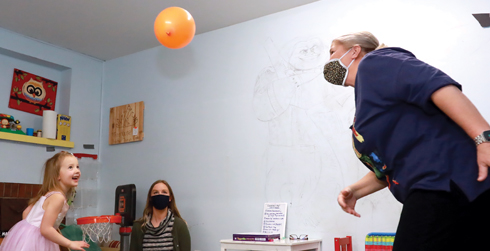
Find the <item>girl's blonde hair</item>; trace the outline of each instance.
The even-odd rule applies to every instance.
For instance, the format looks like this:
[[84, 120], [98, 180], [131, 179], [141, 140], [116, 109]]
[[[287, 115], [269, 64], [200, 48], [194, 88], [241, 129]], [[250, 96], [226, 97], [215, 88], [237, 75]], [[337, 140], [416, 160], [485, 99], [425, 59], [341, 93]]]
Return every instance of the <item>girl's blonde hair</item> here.
[[[61, 163], [66, 156], [74, 156], [70, 153], [65, 151], [61, 151], [46, 161], [44, 165], [44, 176], [42, 185], [37, 195], [29, 200], [29, 205], [35, 204], [41, 197], [50, 191], [55, 190], [60, 190], [62, 189], [58, 178], [60, 174]], [[74, 188], [71, 188], [67, 195], [64, 195], [67, 197], [73, 192]]]
[[151, 218], [150, 218], [153, 213], [153, 205], [151, 201], [152, 194], [151, 193], [155, 185], [159, 183], [162, 183], [167, 186], [167, 187], [169, 191], [170, 202], [168, 207], [174, 215], [182, 219], [182, 218], [178, 209], [176, 205], [175, 198], [172, 189], [166, 180], [156, 180], [151, 186], [148, 192], [146, 204], [143, 214], [143, 217], [138, 220], [143, 221], [142, 228], [149, 222]]
[[338, 43], [342, 45], [346, 48], [351, 48], [355, 45], [359, 45], [365, 53], [368, 53], [375, 50], [383, 48], [388, 46], [381, 44], [380, 44], [377, 38], [371, 33], [367, 31], [360, 31], [362, 32], [357, 32], [344, 35], [334, 39], [332, 42], [334, 42]]

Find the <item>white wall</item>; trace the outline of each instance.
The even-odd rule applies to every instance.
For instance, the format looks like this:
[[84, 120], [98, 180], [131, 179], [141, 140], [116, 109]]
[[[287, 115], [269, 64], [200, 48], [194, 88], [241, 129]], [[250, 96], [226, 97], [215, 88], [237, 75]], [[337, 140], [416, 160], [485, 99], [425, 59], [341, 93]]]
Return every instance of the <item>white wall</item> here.
[[[0, 113], [7, 113], [20, 120], [24, 130], [28, 127], [42, 129], [42, 116], [32, 114], [8, 108], [9, 94], [11, 90], [13, 71], [16, 68], [57, 81], [59, 85], [57, 95], [56, 112], [72, 116], [73, 124], [71, 131], [71, 141], [75, 142], [75, 149], [56, 147], [56, 151], [65, 150], [78, 153], [98, 154], [99, 149], [102, 76], [103, 62], [99, 60], [62, 48], [51, 45], [4, 29], [0, 29]], [[45, 146], [1, 140], [0, 145], [0, 157], [2, 161], [0, 168], [0, 182], [38, 183], [42, 182], [42, 167], [46, 159], [52, 156], [53, 152], [46, 152]], [[95, 150], [84, 150], [82, 144], [95, 144]]]
[[[362, 216], [359, 220], [343, 213], [335, 200], [340, 189], [364, 175], [367, 171], [352, 153], [349, 127], [353, 113], [353, 90], [329, 86], [322, 78], [322, 65], [326, 60], [330, 42], [334, 37], [353, 31], [370, 30], [384, 43], [409, 49], [421, 59], [438, 67], [463, 84], [465, 93], [472, 99], [489, 121], [490, 113], [484, 93], [488, 93], [488, 63], [490, 31], [480, 27], [471, 14], [488, 10], [488, 1], [474, 1], [463, 4], [457, 1], [369, 1], [322, 1], [197, 36], [189, 46], [176, 51], [160, 47], [106, 62], [104, 73], [101, 154], [103, 159], [102, 180], [103, 192], [99, 200], [101, 213], [112, 212], [113, 204], [113, 191], [117, 185], [133, 183], [137, 186], [137, 217], [141, 216], [148, 187], [156, 179], [166, 179], [172, 185], [180, 211], [190, 226], [193, 250], [218, 250], [220, 239], [230, 239], [235, 232], [260, 231], [263, 202], [287, 202], [289, 207], [287, 234], [309, 234], [310, 238], [323, 238], [323, 250], [333, 250], [333, 236], [353, 235], [356, 250], [364, 249], [364, 235], [373, 231], [395, 231], [401, 207], [386, 190], [358, 202], [358, 210]], [[141, 142], [108, 146], [109, 108], [138, 101], [145, 101], [145, 139]], [[309, 49], [292, 52], [295, 45]]]

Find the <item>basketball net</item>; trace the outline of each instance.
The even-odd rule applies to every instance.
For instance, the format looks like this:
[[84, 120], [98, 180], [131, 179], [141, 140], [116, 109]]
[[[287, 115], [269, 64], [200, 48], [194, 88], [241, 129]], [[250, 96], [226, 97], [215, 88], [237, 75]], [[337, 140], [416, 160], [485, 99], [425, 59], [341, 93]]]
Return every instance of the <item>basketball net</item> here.
[[77, 223], [82, 230], [83, 234], [83, 240], [87, 240], [87, 242], [89, 238], [92, 242], [98, 243], [105, 242], [110, 242], [112, 235], [113, 223], [121, 223], [121, 216], [107, 215], [97, 217], [83, 217], [77, 219]]

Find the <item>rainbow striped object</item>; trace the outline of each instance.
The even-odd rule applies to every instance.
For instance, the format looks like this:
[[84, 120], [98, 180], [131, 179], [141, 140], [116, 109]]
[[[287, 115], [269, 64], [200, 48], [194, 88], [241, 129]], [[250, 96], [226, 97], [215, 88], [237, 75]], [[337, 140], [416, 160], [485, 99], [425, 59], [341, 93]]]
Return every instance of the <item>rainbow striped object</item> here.
[[393, 245], [395, 237], [395, 233], [375, 232], [373, 232], [366, 235], [365, 244], [365, 251], [382, 251], [393, 250]]

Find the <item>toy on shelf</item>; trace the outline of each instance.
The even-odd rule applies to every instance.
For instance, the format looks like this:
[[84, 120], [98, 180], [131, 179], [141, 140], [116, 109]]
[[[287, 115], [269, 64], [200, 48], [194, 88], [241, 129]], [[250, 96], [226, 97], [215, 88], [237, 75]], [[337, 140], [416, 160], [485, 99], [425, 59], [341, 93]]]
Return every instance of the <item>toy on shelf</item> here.
[[10, 124], [10, 128], [12, 131], [16, 131], [17, 130], [17, 126], [21, 123], [20, 122], [19, 120], [14, 120], [16, 121], [11, 121]]
[[10, 124], [13, 120], [14, 122], [14, 117], [10, 115], [6, 114], [0, 114], [0, 124], [2, 129], [5, 129], [10, 128]]
[[21, 130], [22, 126], [20, 125], [20, 121], [15, 119], [12, 115], [5, 114], [1, 114], [0, 112], [0, 131], [3, 132], [7, 132], [25, 135], [25, 133]]
[[57, 137], [55, 137], [59, 140], [70, 141], [70, 132], [71, 120], [71, 116], [61, 114], [57, 114]]

